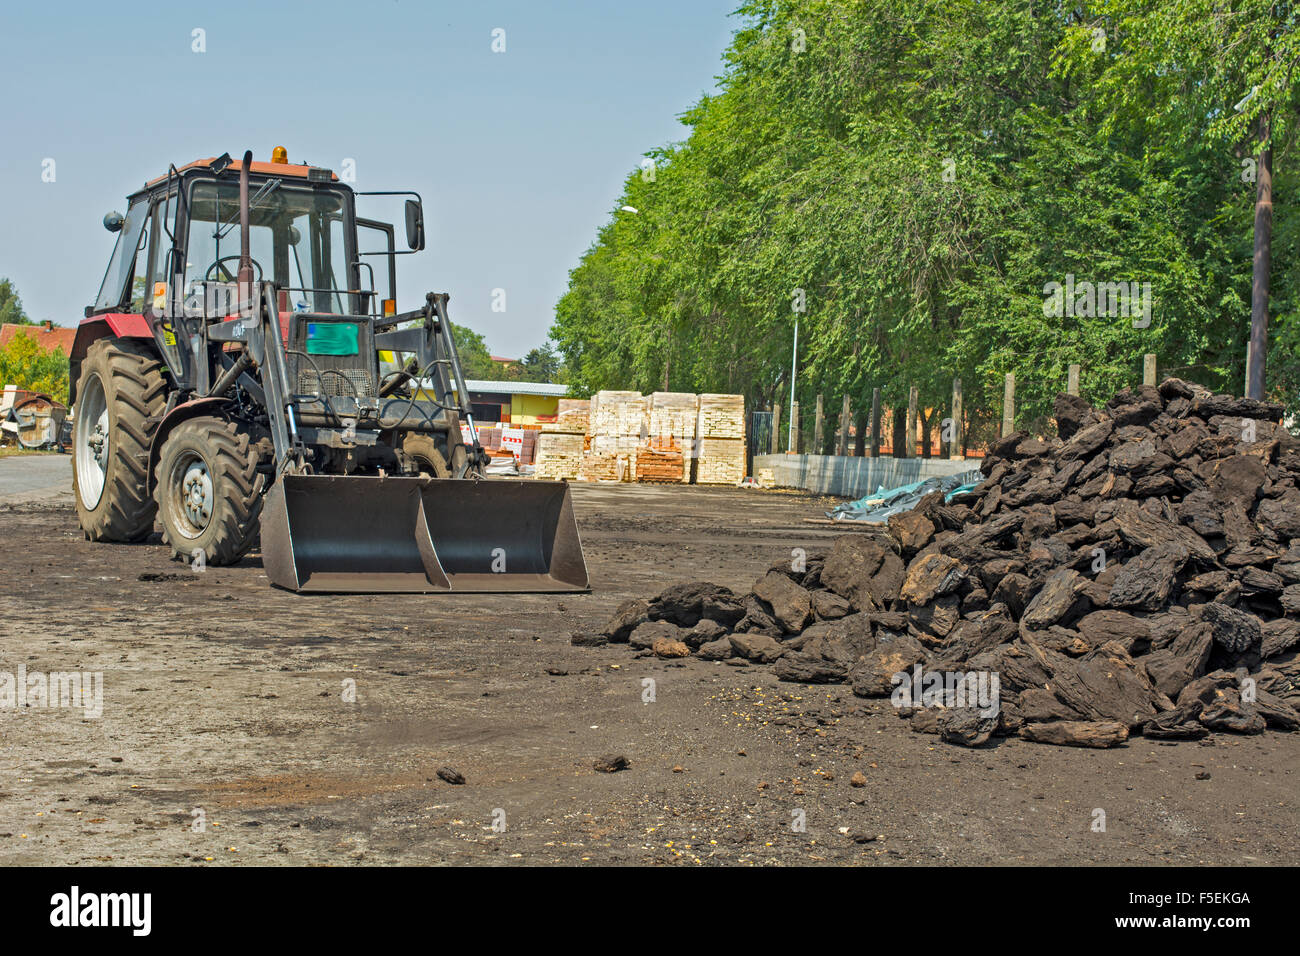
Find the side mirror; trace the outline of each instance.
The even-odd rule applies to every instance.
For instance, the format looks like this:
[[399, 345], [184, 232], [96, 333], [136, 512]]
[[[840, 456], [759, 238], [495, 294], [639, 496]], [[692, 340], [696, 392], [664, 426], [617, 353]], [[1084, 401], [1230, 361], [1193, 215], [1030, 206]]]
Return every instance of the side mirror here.
[[122, 214], [115, 212], [110, 212], [103, 217], [103, 224], [106, 230], [113, 233], [119, 232], [124, 227], [125, 219]]
[[409, 248], [413, 251], [421, 251], [425, 245], [425, 235], [423, 215], [421, 203], [416, 200], [407, 200], [405, 204], [406, 236]]

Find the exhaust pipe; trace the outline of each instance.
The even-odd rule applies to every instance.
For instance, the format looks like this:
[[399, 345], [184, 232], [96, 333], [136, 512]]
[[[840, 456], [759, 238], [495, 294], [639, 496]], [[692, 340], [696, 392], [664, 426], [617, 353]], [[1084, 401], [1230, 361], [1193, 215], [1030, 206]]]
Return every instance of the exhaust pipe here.
[[240, 261], [237, 277], [241, 302], [250, 302], [253, 277], [250, 243], [250, 218], [249, 175], [253, 155], [251, 150], [246, 150], [241, 163], [239, 182], [240, 246]]

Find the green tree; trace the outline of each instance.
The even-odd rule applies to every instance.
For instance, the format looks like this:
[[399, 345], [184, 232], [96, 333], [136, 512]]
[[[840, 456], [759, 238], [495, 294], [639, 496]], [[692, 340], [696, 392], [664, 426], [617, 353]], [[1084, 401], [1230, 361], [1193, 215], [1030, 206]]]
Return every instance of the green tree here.
[[24, 312], [18, 292], [9, 278], [0, 277], [0, 323], [5, 323], [29, 325], [34, 323]]
[[15, 385], [20, 388], [48, 394], [55, 400], [65, 404], [68, 400], [69, 362], [61, 348], [51, 353], [44, 352], [32, 337], [20, 331], [0, 351], [0, 385]]
[[[799, 400], [806, 416], [822, 392], [834, 413], [843, 394], [862, 411], [878, 386], [886, 407], [903, 407], [914, 385], [925, 408], [947, 409], [953, 377], [961, 377], [970, 424], [987, 437], [997, 426], [1004, 374], [1015, 372], [1020, 425], [1043, 427], [1071, 363], [1082, 364], [1084, 391], [1094, 401], [1139, 380], [1143, 353], [1155, 352], [1163, 369], [1223, 390], [1241, 390], [1250, 302], [1254, 186], [1242, 182], [1242, 160], [1256, 156], [1250, 105], [1234, 111], [1244, 92], [1258, 86], [1253, 102], [1270, 112], [1279, 200], [1288, 197], [1294, 84], [1290, 73], [1291, 7], [1252, 0], [1229, 4], [1113, 0], [1071, 8], [1009, 0], [748, 0], [724, 60], [719, 89], [685, 114], [686, 139], [648, 152], [652, 167], [631, 172], [608, 220], [571, 274], [551, 331], [576, 391], [617, 388], [743, 391], [752, 402], [787, 401], [795, 318], [799, 323]], [[1279, 202], [1273, 292], [1277, 347], [1269, 360], [1275, 391], [1300, 395], [1300, 324], [1292, 321], [1297, 219]], [[1081, 299], [1053, 313], [1049, 289], [1078, 282], [1078, 288], [1137, 290], [1137, 301]], [[1198, 15], [1212, 14], [1209, 39], [1194, 37]]]
[[456, 343], [457, 351], [465, 378], [481, 380], [494, 378], [497, 370], [482, 335], [466, 327], [452, 323], [452, 332]]
[[561, 357], [548, 342], [541, 347], [530, 350], [521, 362], [527, 381], [538, 382], [553, 382], [559, 374], [561, 367]]

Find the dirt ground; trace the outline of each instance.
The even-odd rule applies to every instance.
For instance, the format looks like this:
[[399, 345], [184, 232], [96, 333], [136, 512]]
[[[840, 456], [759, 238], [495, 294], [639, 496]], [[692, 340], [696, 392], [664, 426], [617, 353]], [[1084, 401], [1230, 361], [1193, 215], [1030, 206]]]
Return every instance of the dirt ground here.
[[[400, 864], [453, 863], [844, 864], [1296, 864], [1296, 836], [1300, 736], [1218, 737], [1209, 743], [1133, 740], [1114, 751], [1087, 751], [1006, 740], [971, 751], [911, 732], [886, 701], [857, 700], [847, 688], [781, 684], [764, 667], [637, 658], [627, 646], [573, 648], [570, 633], [600, 627], [620, 601], [702, 578], [742, 590], [793, 547], [822, 548], [833, 532], [801, 521], [827, 504], [801, 495], [718, 489], [576, 485], [572, 490], [595, 592], [577, 596], [298, 596], [269, 588], [256, 556], [233, 568], [192, 572], [153, 541], [136, 547], [83, 542], [71, 507], [42, 502], [0, 507], [0, 670], [103, 672], [103, 717], [89, 720], [72, 709], [0, 709], [0, 862], [11, 864]], [[618, 774], [595, 772], [594, 759], [622, 753], [631, 766]], [[438, 778], [444, 766], [464, 775], [462, 786]], [[355, 681], [356, 702], [344, 700], [348, 680]]]

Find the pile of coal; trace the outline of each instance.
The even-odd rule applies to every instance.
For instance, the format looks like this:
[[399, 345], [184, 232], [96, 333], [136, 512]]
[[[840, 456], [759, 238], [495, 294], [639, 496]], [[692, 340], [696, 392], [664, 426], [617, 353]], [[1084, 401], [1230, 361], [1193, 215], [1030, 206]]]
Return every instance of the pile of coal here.
[[1280, 424], [1281, 406], [1222, 395], [1169, 378], [1160, 385], [1122, 390], [1101, 410], [1073, 396], [1059, 395], [1055, 409], [1059, 437], [1045, 440], [1018, 432], [996, 442], [980, 467], [985, 477], [975, 490], [947, 502], [935, 493], [881, 527], [840, 535], [825, 554], [793, 557], [767, 571], [744, 596], [707, 582], [673, 586], [652, 600], [626, 601], [600, 635], [574, 635], [575, 643], [625, 642], [649, 654], [770, 665], [781, 679], [803, 683], [848, 683], [858, 696], [890, 698], [914, 729], [977, 746], [996, 734], [1077, 746], [1112, 747], [1135, 734], [1164, 739], [1195, 739], [1218, 731], [1249, 734], [1300, 729], [1300, 444]]

